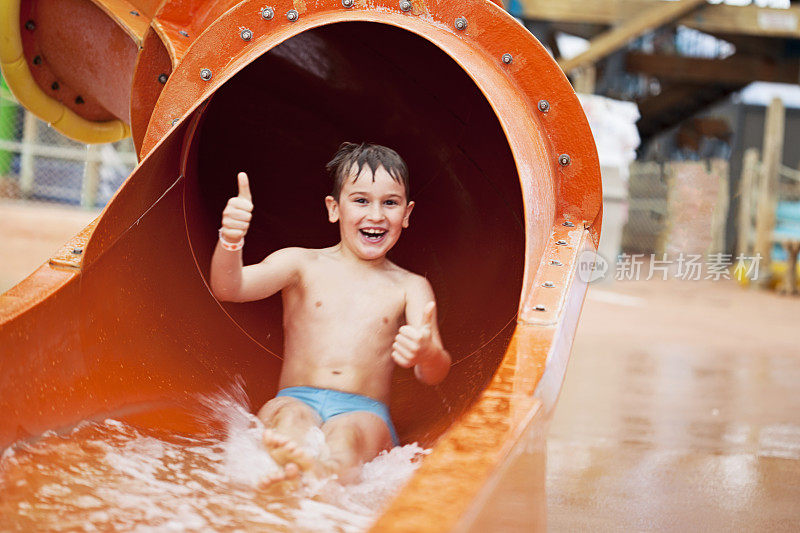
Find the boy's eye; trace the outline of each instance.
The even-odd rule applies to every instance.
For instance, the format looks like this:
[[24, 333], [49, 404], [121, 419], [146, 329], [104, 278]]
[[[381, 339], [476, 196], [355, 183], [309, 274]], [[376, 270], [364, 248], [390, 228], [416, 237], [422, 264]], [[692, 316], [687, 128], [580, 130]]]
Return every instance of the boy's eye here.
[[384, 203], [387, 205], [398, 205], [398, 202], [395, 200], [388, 200]]
[[364, 198], [356, 198], [354, 201], [357, 203], [366, 204], [367, 202], [368, 201]]

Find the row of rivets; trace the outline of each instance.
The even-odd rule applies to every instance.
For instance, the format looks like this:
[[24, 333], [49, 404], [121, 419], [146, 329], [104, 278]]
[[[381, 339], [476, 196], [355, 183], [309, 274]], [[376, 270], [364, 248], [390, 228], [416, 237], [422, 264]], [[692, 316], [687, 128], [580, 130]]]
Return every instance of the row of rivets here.
[[[547, 113], [550, 109], [550, 104], [547, 100], [543, 99], [538, 102], [537, 106], [540, 112]], [[561, 166], [567, 166], [571, 164], [571, 157], [565, 153], [558, 156], [558, 161]]]
[[[555, 283], [551, 281], [545, 281], [542, 285], [542, 287], [547, 288], [555, 288]], [[534, 307], [534, 310], [539, 311], [546, 311], [545, 305], [539, 304]], [[550, 263], [553, 266], [563, 266], [563, 263], [557, 260], [551, 260]], [[559, 240], [555, 242], [558, 245], [565, 245], [568, 243], [563, 240]]]
[[[261, 17], [265, 20], [272, 20], [275, 15], [274, 9], [271, 7], [265, 6], [267, 7], [262, 8], [260, 12]], [[299, 20], [299, 12], [294, 9], [290, 9], [286, 14], [287, 19], [292, 22]], [[342, 4], [346, 7], [351, 7], [353, 4], [353, 0], [342, 0]]]

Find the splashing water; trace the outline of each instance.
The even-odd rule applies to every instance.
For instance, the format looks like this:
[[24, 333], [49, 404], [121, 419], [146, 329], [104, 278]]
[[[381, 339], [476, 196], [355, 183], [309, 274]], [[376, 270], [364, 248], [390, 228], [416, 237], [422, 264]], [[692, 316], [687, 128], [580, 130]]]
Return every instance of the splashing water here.
[[[111, 530], [162, 531], [193, 531], [230, 529], [284, 531], [331, 531], [354, 532], [367, 530], [390, 499], [418, 467], [420, 457], [429, 452], [414, 444], [392, 449], [363, 466], [357, 483], [344, 486], [331, 479], [304, 479], [298, 487], [281, 484], [268, 488], [259, 487], [261, 479], [278, 467], [260, 443], [264, 425], [247, 410], [246, 396], [238, 385], [226, 392], [200, 399], [207, 411], [203, 416], [225, 427], [225, 437], [164, 436], [109, 419], [101, 423], [82, 423], [66, 436], [47, 433], [34, 443], [19, 442], [6, 449], [0, 459], [0, 530], [98, 531]], [[321, 430], [310, 435], [309, 443], [317, 447], [325, 445]]]

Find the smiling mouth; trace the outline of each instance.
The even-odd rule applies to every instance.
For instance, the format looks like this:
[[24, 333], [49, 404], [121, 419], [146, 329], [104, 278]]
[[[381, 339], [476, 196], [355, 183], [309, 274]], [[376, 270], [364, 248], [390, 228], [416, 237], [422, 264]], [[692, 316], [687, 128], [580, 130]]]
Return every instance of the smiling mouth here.
[[386, 234], [388, 230], [376, 229], [360, 229], [359, 232], [364, 236], [367, 241], [372, 242], [377, 242], [381, 241]]

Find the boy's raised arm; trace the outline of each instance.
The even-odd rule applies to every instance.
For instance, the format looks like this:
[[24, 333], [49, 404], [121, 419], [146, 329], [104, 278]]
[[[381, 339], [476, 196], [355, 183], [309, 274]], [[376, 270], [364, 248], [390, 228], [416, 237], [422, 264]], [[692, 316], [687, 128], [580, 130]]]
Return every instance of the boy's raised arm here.
[[449, 353], [444, 349], [439, 333], [436, 315], [436, 306], [433, 291], [428, 281], [423, 277], [416, 277], [407, 292], [406, 299], [406, 324], [399, 329], [392, 347], [392, 356], [396, 363], [405, 368], [414, 367], [415, 375], [421, 382], [431, 385], [437, 384], [443, 380], [449, 371], [451, 360]]
[[247, 173], [241, 172], [237, 175], [239, 191], [237, 197], [230, 198], [223, 212], [219, 238], [211, 260], [210, 285], [214, 296], [223, 301], [245, 302], [265, 298], [274, 294], [293, 282], [298, 276], [298, 256], [301, 250], [289, 248], [276, 251], [260, 263], [243, 267], [242, 248], [252, 215], [253, 206]]

